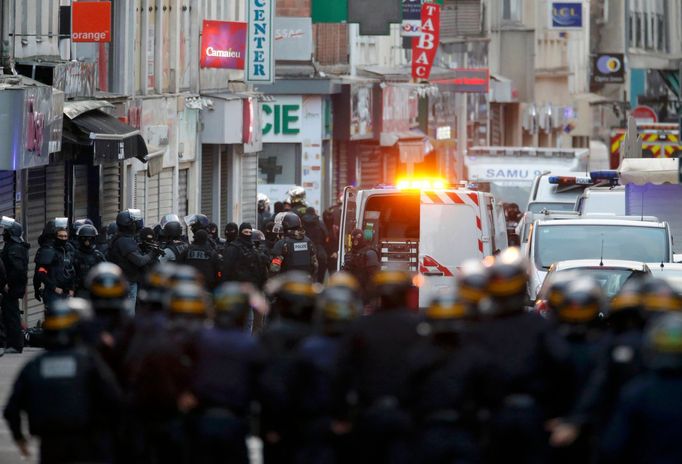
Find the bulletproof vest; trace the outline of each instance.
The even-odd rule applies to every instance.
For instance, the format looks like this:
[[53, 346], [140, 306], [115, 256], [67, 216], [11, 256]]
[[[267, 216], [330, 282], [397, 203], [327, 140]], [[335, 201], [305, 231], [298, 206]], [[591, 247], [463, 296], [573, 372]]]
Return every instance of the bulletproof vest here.
[[79, 282], [83, 282], [90, 270], [96, 265], [106, 260], [103, 255], [96, 249], [86, 250], [79, 248], [76, 255], [76, 261], [78, 265], [79, 274], [77, 277]]
[[193, 244], [188, 247], [187, 256], [185, 263], [197, 269], [205, 278], [208, 283], [213, 282], [215, 279], [214, 273], [213, 254], [214, 253], [210, 244], [208, 243], [203, 245]]
[[126, 258], [127, 254], [135, 250], [139, 251], [139, 245], [132, 236], [124, 235], [117, 235], [112, 242], [109, 249], [108, 260], [119, 266], [129, 281], [134, 282], [139, 281], [140, 275], [140, 269]]
[[237, 280], [241, 282], [254, 282], [258, 281], [260, 277], [258, 267], [261, 261], [255, 248], [246, 246], [238, 240], [234, 240], [229, 246], [237, 247], [240, 253], [240, 257], [236, 268]]
[[58, 247], [54, 247], [54, 258], [48, 270], [49, 275], [56, 283], [58, 287], [69, 287], [76, 276], [74, 267], [75, 263], [75, 259], [74, 254], [68, 245], [62, 248]]
[[303, 271], [308, 273], [312, 273], [312, 267], [311, 263], [313, 250], [311, 240], [305, 237], [299, 240], [290, 237], [284, 238], [284, 261], [282, 267], [283, 272], [297, 270]]
[[28, 381], [31, 387], [27, 390], [28, 396], [27, 400], [30, 429], [33, 434], [41, 435], [57, 432], [62, 433], [72, 430], [81, 430], [88, 427], [92, 419], [92, 412], [90, 406], [91, 371], [93, 367], [86, 353], [73, 349], [46, 353], [40, 356], [31, 363], [28, 374]]
[[189, 244], [179, 240], [174, 241], [170, 242], [166, 245], [166, 248], [171, 250], [175, 256], [175, 262], [179, 264], [184, 263], [187, 258], [187, 253], [189, 248]]

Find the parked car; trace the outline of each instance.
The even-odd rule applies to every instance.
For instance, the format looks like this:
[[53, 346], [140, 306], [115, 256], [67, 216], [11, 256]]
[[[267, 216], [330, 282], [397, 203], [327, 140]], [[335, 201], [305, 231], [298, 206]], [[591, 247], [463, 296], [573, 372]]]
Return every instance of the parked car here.
[[682, 263], [649, 263], [648, 265], [652, 272], [654, 277], [660, 278], [666, 280], [677, 292], [682, 293]]

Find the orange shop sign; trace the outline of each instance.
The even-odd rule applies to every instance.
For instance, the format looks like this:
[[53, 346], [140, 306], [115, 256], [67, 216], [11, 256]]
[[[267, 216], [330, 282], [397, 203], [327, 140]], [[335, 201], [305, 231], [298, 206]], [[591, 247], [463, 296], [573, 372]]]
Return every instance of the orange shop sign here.
[[71, 37], [74, 42], [111, 42], [111, 2], [76, 1], [72, 5], [72, 26]]

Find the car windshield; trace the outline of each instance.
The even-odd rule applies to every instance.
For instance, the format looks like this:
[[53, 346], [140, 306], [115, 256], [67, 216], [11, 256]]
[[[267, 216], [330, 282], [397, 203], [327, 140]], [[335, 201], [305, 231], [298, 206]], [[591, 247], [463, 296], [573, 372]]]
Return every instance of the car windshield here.
[[668, 262], [668, 241], [666, 229], [661, 227], [628, 226], [616, 225], [561, 225], [547, 225], [538, 227], [534, 245], [535, 262], [538, 268], [547, 269], [554, 263], [559, 261], [583, 259], [611, 259], [628, 260], [642, 262]]
[[558, 202], [535, 202], [529, 204], [529, 211], [535, 213], [540, 212], [544, 210], [553, 211], [563, 211], [561, 212], [569, 211], [573, 211], [575, 206], [574, 202], [570, 203]]
[[619, 291], [626, 281], [632, 278], [644, 277], [647, 273], [640, 271], [630, 269], [601, 267], [580, 267], [557, 272], [576, 272], [582, 276], [589, 276], [599, 283], [608, 298], [612, 298]]

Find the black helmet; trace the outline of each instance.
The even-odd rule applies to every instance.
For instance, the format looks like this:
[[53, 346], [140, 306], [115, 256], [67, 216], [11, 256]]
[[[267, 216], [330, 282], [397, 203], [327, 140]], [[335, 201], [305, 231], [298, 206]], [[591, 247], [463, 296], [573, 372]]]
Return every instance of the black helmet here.
[[653, 320], [646, 333], [645, 340], [645, 359], [646, 363], [651, 369], [660, 370], [678, 370], [682, 369], [682, 315], [677, 313], [665, 313]]
[[173, 270], [170, 276], [169, 283], [170, 287], [186, 283], [202, 286], [203, 284], [203, 276], [196, 268], [188, 265], [179, 265], [173, 267]]
[[[489, 276], [488, 269], [479, 260], [466, 260], [460, 267], [456, 275], [457, 288], [456, 297], [456, 301], [466, 308], [467, 317], [473, 318], [477, 316], [480, 303], [486, 295], [486, 293], [489, 283]], [[447, 303], [446, 299], [443, 303]]]
[[202, 321], [206, 318], [208, 311], [208, 306], [207, 295], [203, 288], [198, 285], [190, 283], [183, 283], [172, 288], [167, 300], [167, 306], [170, 317], [183, 320], [190, 319], [198, 321]]
[[342, 271], [334, 273], [330, 276], [327, 282], [327, 287], [330, 288], [339, 287], [344, 288], [348, 288], [355, 292], [360, 292], [360, 284], [355, 276], [350, 273], [346, 271]]
[[401, 270], [381, 270], [373, 275], [371, 284], [373, 291], [373, 295], [381, 299], [381, 303], [379, 309], [390, 309], [405, 308], [409, 306], [408, 298], [410, 292], [414, 287], [412, 274]]
[[183, 233], [183, 229], [182, 225], [178, 216], [174, 214], [167, 214], [161, 218], [159, 225], [163, 233], [164, 238], [173, 240], [177, 240], [181, 237]]
[[86, 286], [89, 292], [95, 314], [98, 316], [122, 316], [124, 312], [128, 309], [129, 301], [129, 287], [128, 282], [121, 269], [116, 264], [105, 262], [97, 265], [91, 269], [86, 278]]
[[318, 287], [305, 272], [298, 271], [291, 271], [270, 280], [266, 287], [266, 292], [274, 298], [273, 308], [282, 318], [296, 320], [303, 322], [311, 322], [315, 307], [316, 299], [319, 292]]
[[191, 230], [194, 233], [199, 230], [203, 229], [207, 229], [210, 222], [207, 216], [203, 214], [192, 214], [194, 215], [189, 215], [184, 218], [186, 224]]
[[93, 238], [97, 237], [98, 233], [97, 229], [93, 225], [89, 224], [84, 224], [77, 229], [76, 233], [77, 237], [82, 238]]
[[106, 229], [106, 233], [108, 237], [112, 237], [116, 235], [118, 231], [118, 227], [116, 223], [117, 222], [112, 222], [108, 224]]
[[682, 301], [680, 297], [670, 285], [669, 283], [664, 280], [657, 278], [649, 278], [642, 282], [641, 292], [643, 308], [647, 314], [658, 314], [666, 312], [678, 312], [682, 311]]
[[354, 247], [362, 246], [365, 242], [364, 234], [362, 230], [357, 228], [351, 231], [351, 240]]
[[93, 221], [88, 218], [81, 218], [73, 221], [72, 227], [74, 232], [78, 233], [77, 232], [82, 226], [87, 225], [94, 225]]
[[547, 305], [543, 308], [539, 308], [536, 303], [536, 309], [551, 311], [554, 315], [566, 304], [567, 291], [571, 283], [576, 280], [579, 276], [577, 273], [570, 271], [564, 271], [562, 272], [555, 272], [549, 275], [547, 285], [546, 301], [542, 302], [538, 301], [537, 303]]
[[323, 331], [328, 334], [333, 335], [341, 334], [351, 321], [358, 317], [362, 311], [363, 304], [357, 293], [352, 288], [338, 286], [325, 289], [318, 298], [317, 310], [318, 319]]
[[116, 218], [116, 224], [118, 228], [130, 232], [135, 232], [143, 227], [143, 218], [140, 209], [128, 209], [123, 211], [119, 212]]
[[596, 321], [604, 308], [605, 296], [602, 288], [593, 278], [587, 277], [582, 277], [568, 284], [563, 301], [558, 306], [555, 312], [557, 319], [561, 322], [569, 324], [587, 324]]
[[247, 317], [251, 309], [251, 298], [256, 292], [255, 288], [251, 285], [247, 283], [227, 282], [218, 287], [214, 294], [215, 324], [221, 328], [228, 328], [243, 327]]
[[146, 275], [143, 283], [139, 291], [138, 298], [141, 305], [142, 309], [149, 311], [159, 311], [163, 310], [163, 305], [166, 299], [167, 293], [170, 289], [170, 280], [177, 266], [169, 262], [167, 263], [160, 263], [154, 266]]
[[79, 325], [81, 321], [81, 314], [85, 312], [83, 309], [89, 307], [89, 303], [85, 300], [78, 298], [71, 298], [67, 299], [57, 299], [45, 310], [45, 316], [42, 326], [45, 344], [47, 349], [50, 350], [73, 347], [77, 342], [79, 333]]
[[612, 329], [618, 332], [633, 329], [641, 330], [645, 324], [645, 317], [643, 305], [642, 291], [642, 287], [644, 279], [637, 278], [628, 280], [611, 300], [609, 305], [606, 309], [606, 320]]
[[489, 276], [488, 294], [490, 297], [490, 313], [499, 315], [507, 313], [523, 311], [527, 301], [528, 267], [527, 261], [518, 248], [508, 248], [498, 255], [489, 269]]
[[68, 231], [69, 229], [69, 222], [68, 218], [64, 217], [56, 217], [53, 222], [54, 226], [54, 231], [56, 232], [61, 230], [65, 230]]
[[461, 333], [465, 325], [465, 321], [471, 317], [469, 305], [462, 302], [450, 295], [444, 294], [436, 297], [427, 309], [425, 313], [425, 325], [419, 327], [420, 334], [442, 334]]
[[23, 235], [23, 228], [21, 224], [15, 220], [15, 219], [3, 216], [0, 221], [0, 227], [9, 238], [11, 240], [17, 243], [23, 243], [22, 233]]
[[153, 229], [149, 227], [143, 227], [139, 232], [139, 238], [142, 243], [154, 243], [156, 239], [156, 237]]
[[282, 219], [282, 225], [284, 232], [286, 232], [302, 228], [302, 223], [300, 217], [296, 214], [292, 212], [288, 212]]

